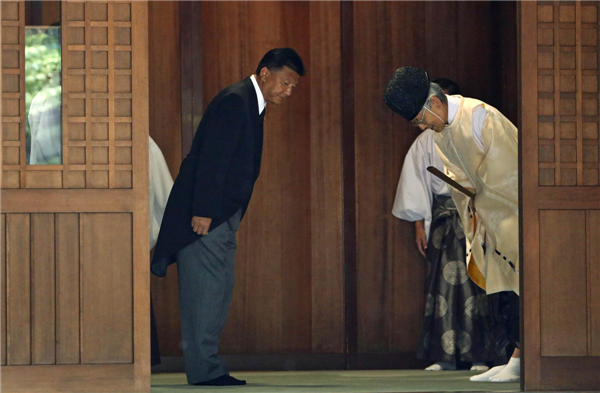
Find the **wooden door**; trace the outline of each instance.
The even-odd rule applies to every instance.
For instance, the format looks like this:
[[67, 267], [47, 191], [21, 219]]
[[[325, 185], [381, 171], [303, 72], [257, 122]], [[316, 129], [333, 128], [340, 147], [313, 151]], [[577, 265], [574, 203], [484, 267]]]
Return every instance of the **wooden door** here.
[[2, 295], [1, 352], [2, 392], [83, 391], [150, 391], [149, 340], [148, 191], [148, 146], [147, 3], [135, 1], [62, 1], [62, 163], [57, 165], [28, 165], [26, 161], [25, 66], [25, 1], [2, 1], [0, 15], [2, 113], [0, 121], [2, 137], [1, 254]]
[[521, 52], [521, 110], [522, 220], [522, 278], [524, 369], [524, 390], [600, 390], [597, 371], [600, 365], [600, 225], [598, 71], [599, 4], [595, 2], [562, 2], [520, 2]]

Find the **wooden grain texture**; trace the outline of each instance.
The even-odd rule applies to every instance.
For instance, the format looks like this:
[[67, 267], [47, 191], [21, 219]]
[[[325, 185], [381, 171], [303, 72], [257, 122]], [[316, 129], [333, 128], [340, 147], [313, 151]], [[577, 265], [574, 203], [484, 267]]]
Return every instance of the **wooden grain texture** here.
[[[200, 9], [200, 2], [159, 2], [151, 1], [148, 8], [149, 22], [148, 36], [149, 46], [149, 54], [153, 60], [149, 64], [150, 114], [151, 118], [149, 130], [150, 135], [161, 149], [174, 179], [178, 173], [182, 158], [183, 140], [186, 140], [188, 151], [195, 131], [192, 124], [192, 112], [197, 109], [192, 97], [201, 93], [200, 89], [194, 89], [193, 78], [201, 66], [189, 59], [202, 49], [192, 44], [190, 35], [200, 30], [199, 14], [190, 12]], [[167, 277], [161, 278], [151, 276], [151, 290], [161, 352], [162, 356], [182, 356], [177, 271], [174, 265], [168, 269]], [[169, 97], [169, 102], [165, 102], [165, 97]], [[170, 53], [163, 57], [162, 53]], [[180, 133], [177, 125], [181, 127]]]
[[519, 129], [520, 157], [521, 172], [522, 224], [522, 239], [521, 250], [523, 258], [522, 267], [522, 276], [523, 290], [521, 294], [524, 309], [530, 311], [523, 314], [523, 340], [524, 353], [530, 354], [523, 358], [523, 368], [524, 372], [523, 387], [528, 390], [539, 390], [541, 375], [540, 362], [540, 279], [539, 274], [540, 254], [540, 234], [539, 217], [537, 201], [538, 189], [538, 143], [537, 70], [538, 66], [537, 45], [537, 4], [533, 2], [523, 2], [519, 4], [520, 36], [520, 66], [521, 84], [520, 91], [521, 101]]
[[[69, 145], [65, 175], [57, 178], [54, 172], [63, 170], [64, 166], [47, 166], [43, 168], [28, 168], [26, 173], [16, 165], [3, 167], [13, 186], [30, 186], [28, 190], [3, 190], [2, 210], [24, 214], [8, 214], [8, 227], [15, 220], [14, 230], [24, 232], [7, 239], [8, 260], [28, 259], [12, 270], [14, 277], [8, 276], [8, 296], [2, 298], [21, 300], [8, 307], [17, 317], [10, 314], [8, 320], [18, 324], [18, 329], [9, 329], [8, 346], [15, 354], [2, 371], [2, 391], [133, 391], [146, 392], [150, 391], [148, 224], [148, 18], [146, 2], [74, 2], [62, 2], [64, 35], [67, 40], [82, 40], [65, 46], [69, 53], [64, 58], [66, 81], [64, 108], [67, 135], [62, 139]], [[30, 187], [58, 186], [62, 181], [64, 187], [125, 187], [129, 190], [53, 190]], [[61, 365], [11, 368], [11, 364], [46, 363], [53, 356]], [[15, 137], [14, 127], [9, 127], [9, 148], [25, 140]], [[18, 313], [24, 302], [31, 313], [26, 324]], [[31, 245], [31, 272], [22, 273], [29, 264], [29, 249], [21, 244]], [[18, 359], [25, 352], [34, 359]], [[56, 258], [56, 268], [45, 263]], [[81, 366], [80, 362], [97, 363], [92, 366]], [[121, 366], [107, 365], [115, 362], [128, 363]], [[31, 337], [31, 343], [18, 336]]]
[[78, 364], [80, 360], [80, 268], [80, 241], [79, 214], [56, 214], [55, 224], [56, 232], [56, 364]]
[[[228, 323], [223, 334], [221, 350], [225, 353], [255, 352], [262, 353], [275, 353], [279, 351], [311, 351], [311, 302], [310, 241], [311, 237], [310, 210], [310, 85], [306, 78], [302, 78], [293, 96], [280, 106], [269, 105], [265, 119], [263, 156], [260, 177], [256, 185], [251, 203], [238, 233], [238, 250], [236, 262], [236, 286]], [[267, 3], [214, 2], [202, 3], [203, 49], [203, 102], [205, 106], [220, 90], [252, 74], [262, 56], [273, 47], [290, 46], [297, 50], [307, 64], [310, 58], [308, 37], [309, 21], [309, 4], [297, 2]], [[259, 20], [271, 20], [269, 24], [258, 23]], [[230, 34], [220, 34], [226, 28]]]
[[311, 79], [310, 91], [311, 167], [311, 246], [312, 326], [312, 352], [317, 353], [342, 353], [344, 349], [344, 275], [342, 210], [343, 206], [342, 171], [342, 135], [341, 56], [341, 3], [336, 2], [310, 2], [310, 73], [320, 77]]
[[[129, 228], [133, 232], [128, 239], [132, 260], [127, 268], [130, 275], [129, 285], [133, 285], [132, 292], [128, 292], [125, 287], [123, 294], [129, 295], [133, 303], [133, 310], [123, 307], [123, 316], [133, 318], [132, 324], [128, 327], [134, 331], [123, 330], [123, 336], [126, 343], [133, 332], [133, 348], [127, 348], [127, 356], [133, 355], [135, 390], [150, 392], [150, 267], [148, 263], [149, 249], [149, 146], [148, 141], [149, 119], [149, 88], [148, 15], [149, 1], [130, 2], [132, 26], [131, 40], [132, 46], [132, 94], [133, 111], [132, 115], [133, 145], [133, 187], [135, 203], [132, 216], [121, 215], [121, 219], [125, 222], [124, 228]], [[127, 248], [124, 242], [123, 247]]]
[[[361, 2], [354, 4], [355, 75], [354, 90], [357, 101], [355, 110], [356, 186], [357, 267], [358, 287], [358, 352], [383, 351], [415, 351], [422, 319], [424, 266], [414, 243], [414, 225], [398, 220], [391, 215], [391, 209], [404, 155], [419, 132], [387, 108], [382, 99], [382, 92], [395, 69], [403, 65], [425, 66], [427, 42], [425, 29], [415, 28], [425, 23], [427, 4], [413, 3], [379, 3]], [[374, 58], [378, 59], [376, 69], [372, 67]], [[394, 45], [402, 41], [404, 45]]]
[[[18, 188], [24, 186], [24, 172], [26, 152], [25, 147], [25, 128], [24, 123], [25, 115], [24, 52], [25, 1], [2, 2], [1, 29], [0, 37], [2, 45], [0, 58], [4, 58], [1, 64], [0, 100], [2, 109], [0, 114], [3, 144], [1, 161], [4, 165], [11, 161], [13, 165], [13, 171], [3, 171], [1, 180], [2, 188]], [[9, 143], [13, 144], [12, 148], [7, 147]], [[4, 142], [8, 140], [12, 142]]]
[[[5, 323], [6, 319], [3, 319], [2, 328], [2, 345], [3, 343], [1, 358], [1, 364], [6, 365], [6, 345], [5, 335], [6, 327]], [[0, 99], [0, 103], [3, 103], [3, 99], [1, 96], [3, 92], [3, 78], [2, 76], [5, 65], [3, 58], [3, 49], [0, 46]], [[3, 119], [3, 111], [0, 109], [0, 146], [5, 138], [5, 129]], [[0, 45], [1, 46], [3, 42], [3, 31], [2, 27], [3, 13], [3, 6], [0, 4]], [[0, 169], [0, 187], [4, 188], [4, 171]], [[0, 147], [0, 163], [4, 162], [3, 154], [4, 149]], [[4, 290], [2, 292], [3, 299], [2, 302], [3, 306], [6, 298]], [[2, 227], [3, 231], [5, 227], [3, 223]], [[6, 250], [3, 246], [1, 250]], [[3, 220], [5, 220], [5, 216], [3, 215]], [[2, 314], [4, 318], [4, 311], [3, 311]], [[2, 307], [2, 311], [6, 309]], [[3, 288], [7, 288], [4, 285]]]
[[[522, 217], [523, 229], [522, 295], [523, 299], [524, 388], [528, 390], [597, 389], [597, 378], [588, 377], [596, 372], [598, 355], [594, 348], [597, 337], [595, 297], [597, 249], [596, 212], [600, 207], [597, 189], [598, 182], [595, 159], [597, 118], [590, 113], [598, 110], [588, 101], [596, 102], [597, 82], [586, 78], [597, 74], [597, 40], [588, 41], [586, 29], [597, 29], [598, 6], [591, 2], [523, 2], [519, 4], [521, 59], [520, 71], [521, 87], [521, 154], [523, 211]], [[596, 93], [588, 95], [590, 89]]]
[[34, 373], [30, 367], [15, 367], [7, 366], [2, 369], [2, 391], [14, 393], [78, 392], [85, 393], [108, 392], [140, 392], [148, 393], [150, 389], [142, 389], [137, 385], [133, 375], [134, 365], [129, 364], [125, 365], [73, 365], [35, 366]]
[[594, 357], [553, 357], [541, 359], [542, 373], [542, 377], [540, 385], [540, 390], [551, 391], [596, 391], [600, 390], [600, 380], [593, 371], [600, 367], [600, 358], [596, 356]]
[[[85, 174], [86, 188], [108, 188], [108, 181], [103, 184], [98, 184], [95, 180], [94, 172], [92, 170], [92, 146], [91, 148], [92, 136], [90, 130], [92, 121], [91, 78], [91, 73], [93, 65], [92, 61], [91, 38], [92, 31], [91, 26], [91, 13], [87, 11], [91, 5], [88, 1], [85, 5], [84, 21], [85, 21], [83, 32], [84, 36], [83, 40], [85, 61], [83, 72], [85, 72], [85, 80], [89, 83], [83, 83], [84, 99], [81, 106], [82, 112], [74, 112], [75, 100], [69, 100], [70, 111], [66, 112], [74, 117], [85, 117]], [[69, 3], [69, 7], [73, 6]]]
[[[6, 213], [29, 212], [33, 213], [68, 212], [105, 212], [109, 211], [120, 212], [131, 212], [135, 205], [134, 192], [131, 190], [88, 190], [82, 195], [79, 190], [50, 190], [31, 189], [27, 190], [2, 190], [1, 210]], [[43, 204], [38, 201], [44, 200]]]
[[[0, 326], [0, 365], [6, 365], [7, 353], [7, 320], [6, 316], [7, 312], [7, 294], [6, 290], [7, 286], [6, 273], [7, 273], [6, 266], [6, 214], [1, 214], [0, 231], [0, 239], [1, 243], [0, 252], [0, 297], [1, 295], [0, 304], [0, 319], [1, 317]], [[0, 21], [1, 19], [1, 10], [0, 12]]]
[[[270, 105], [269, 119], [265, 125], [265, 139], [267, 143], [276, 132], [279, 136], [275, 145], [264, 145], [265, 157], [274, 156], [271, 166], [279, 166], [281, 171], [277, 182], [281, 196], [280, 227], [282, 252], [273, 259], [279, 258], [281, 289], [281, 336], [278, 351], [302, 353], [310, 352], [312, 348], [312, 300], [318, 298], [320, 294], [312, 294], [311, 277], [316, 275], [311, 269], [312, 249], [311, 239], [315, 236], [320, 236], [330, 227], [320, 224], [318, 230], [311, 226], [312, 221], [311, 166], [313, 152], [312, 137], [311, 105], [311, 85], [308, 78], [302, 77], [292, 96], [279, 106]], [[306, 40], [306, 35], [310, 35], [310, 26], [313, 21], [310, 15], [310, 2], [295, 1], [287, 4], [283, 1], [281, 9], [276, 9], [280, 14], [282, 29], [280, 39], [271, 43], [274, 47], [289, 46], [295, 49], [303, 58], [308, 69], [312, 58], [310, 40]], [[262, 12], [261, 7], [255, 7], [252, 20], [260, 20]], [[267, 215], [270, 209], [265, 202], [262, 215]], [[268, 36], [269, 28], [260, 30], [260, 35]], [[265, 53], [256, 52], [255, 63]], [[268, 178], [261, 179], [263, 186]], [[322, 244], [317, 250], [325, 249]], [[320, 204], [320, 200], [313, 203]]]
[[587, 292], [588, 302], [588, 356], [600, 356], [600, 210], [587, 211], [587, 240], [586, 238], [587, 247], [588, 294]]
[[[575, 149], [575, 159], [577, 163], [577, 180], [576, 184], [581, 186], [583, 183], [583, 117], [584, 113], [583, 106], [583, 78], [581, 66], [582, 54], [582, 27], [581, 0], [575, 3], [575, 12], [576, 36], [575, 45], [577, 69], [576, 74], [577, 87], [576, 88], [576, 103], [577, 107], [576, 124], [576, 133], [577, 145]], [[596, 99], [596, 105], [595, 114], [598, 115], [598, 103]], [[593, 91], [598, 91], [597, 85]], [[596, 50], [598, 50], [597, 43], [596, 45]], [[596, 147], [596, 152], [599, 150]]]
[[31, 307], [30, 240], [30, 214], [7, 214], [7, 237], [6, 241], [7, 261], [7, 365], [26, 365], [31, 364]]
[[[559, 43], [557, 42], [560, 38], [559, 21], [560, 21], [558, 13], [560, 8], [555, 5], [553, 11], [553, 31], [550, 31], [554, 38], [546, 43], [543, 34], [538, 34], [538, 45], [548, 44], [553, 51], [554, 59], [554, 83], [556, 87], [560, 85], [560, 70], [563, 58], [569, 55], [561, 53]], [[555, 89], [552, 95], [552, 100], [548, 100], [549, 104], [553, 106], [552, 111], [546, 113], [551, 113], [554, 117], [555, 136], [554, 145], [555, 162], [561, 162], [562, 149], [561, 142], [562, 135], [561, 132], [561, 117], [562, 113], [560, 105], [561, 103], [560, 89]], [[563, 172], [561, 164], [554, 167], [555, 180], [554, 185], [563, 185]], [[540, 115], [545, 113], [543, 105], [540, 105], [539, 112]]]
[[581, 235], [585, 230], [585, 224], [586, 218], [585, 211], [577, 210], [549, 210], [540, 212], [540, 297], [541, 319], [541, 356], [586, 356], [588, 343], [587, 330], [587, 276], [583, 273], [587, 271], [586, 254], [586, 237]]
[[498, 2], [492, 1], [490, 12], [493, 18], [492, 27], [492, 47], [494, 51], [492, 58], [494, 72], [490, 75], [492, 79], [492, 98], [490, 103], [495, 106], [514, 124], [518, 127], [519, 120], [519, 100], [514, 98], [519, 96], [518, 64], [519, 54], [519, 46], [514, 44], [518, 42], [517, 2]]
[[[131, 106], [131, 100], [117, 100], [115, 94], [118, 89], [127, 93], [131, 93], [131, 88], [127, 88], [125, 82], [116, 86], [115, 65], [115, 54], [114, 50], [108, 50], [108, 77], [94, 77], [87, 83], [92, 84], [93, 91], [98, 91], [103, 93], [108, 92], [108, 111], [109, 121], [107, 125], [108, 131], [108, 135], [102, 137], [102, 139], [108, 139], [108, 146], [104, 147], [92, 147], [92, 161], [101, 164], [109, 164], [109, 180], [108, 188], [114, 188], [117, 186], [124, 188], [130, 188], [132, 184], [123, 184], [118, 181], [115, 170], [115, 164], [118, 159], [118, 151], [115, 147], [115, 124], [114, 119], [118, 114], [122, 107]], [[131, 44], [131, 38], [127, 36], [127, 31], [131, 32], [131, 28], [115, 28], [115, 17], [114, 2], [110, 1], [106, 6], [101, 3], [96, 5], [102, 12], [94, 19], [106, 20], [107, 24], [107, 37], [106, 42], [109, 48], [115, 48], [117, 41], [117, 31], [121, 31], [125, 32], [124, 42], [120, 42]], [[100, 81], [95, 90], [93, 84], [96, 79]], [[94, 128], [92, 128], [92, 141], [94, 138]], [[93, 11], [94, 5], [90, 5], [90, 11]], [[131, 160], [126, 163], [130, 164]]]
[[203, 75], [202, 68], [203, 47], [202, 36], [202, 26], [200, 22], [202, 19], [202, 4], [199, 2], [180, 2], [180, 8], [181, 56], [181, 72], [182, 76], [181, 85], [181, 106], [182, 110], [181, 117], [182, 121], [181, 152], [183, 158], [189, 153], [195, 132], [201, 120], [203, 111], [202, 98]]
[[19, 160], [20, 170], [19, 174], [20, 178], [20, 187], [23, 188], [27, 187], [26, 166], [26, 112], [25, 108], [26, 104], [25, 99], [25, 94], [26, 90], [25, 85], [25, 1], [18, 1], [18, 16], [19, 36], [18, 40], [19, 46], [19, 108], [20, 158]]
[[341, 147], [342, 151], [343, 193], [343, 234], [343, 252], [344, 284], [343, 300], [344, 304], [344, 352], [350, 354], [356, 353], [358, 346], [358, 308], [357, 273], [356, 208], [355, 131], [355, 121], [354, 114], [356, 106], [356, 100], [354, 86], [355, 73], [354, 12], [354, 4], [350, 2], [340, 2], [341, 43], [342, 101], [342, 134]]
[[32, 188], [36, 189], [43, 188], [62, 188], [62, 173], [59, 171], [32, 171], [28, 170], [25, 172], [26, 186], [28, 188]]
[[32, 364], [56, 364], [56, 343], [55, 284], [55, 237], [54, 214], [31, 214], [31, 292], [32, 350]]
[[590, 192], [590, 188], [586, 187], [538, 187], [536, 194], [536, 201], [540, 209], [551, 209], [554, 207], [559, 206], [566, 209], [600, 209], [600, 194], [595, 192]]
[[[83, 171], [79, 171], [78, 175], [70, 171], [69, 164], [72, 164], [71, 149], [68, 142], [72, 137], [71, 133], [79, 129], [78, 140], [85, 140], [85, 124], [72, 124], [69, 122], [68, 107], [63, 112], [61, 125], [62, 127], [62, 162], [65, 166], [62, 172], [64, 188], [85, 188], [86, 178], [85, 180], [86, 173]], [[62, 68], [66, 71], [62, 75], [62, 94], [67, 93], [72, 86], [71, 81], [70, 68], [84, 68], [85, 54], [80, 52], [78, 53], [73, 53], [68, 49], [68, 45], [61, 45]], [[70, 4], [61, 7], [61, 26], [68, 26]], [[69, 42], [69, 35], [72, 30], [68, 27], [62, 27], [61, 32], [62, 42]], [[69, 103], [62, 102], [63, 108]], [[80, 62], [76, 62], [75, 59], [80, 59]], [[77, 149], [81, 151], [82, 147]]]
[[81, 289], [82, 293], [81, 314], [81, 363], [133, 363], [133, 289], [132, 218], [130, 214], [93, 214], [83, 213], [81, 217]]
[[[382, 69], [379, 73], [367, 72], [371, 67], [369, 60], [384, 48], [388, 51], [391, 39], [384, 30], [384, 26], [389, 26], [388, 6], [382, 3], [355, 3], [354, 11], [355, 55], [355, 76], [367, 77], [364, 83], [355, 84], [355, 97], [366, 97], [355, 114], [356, 178], [357, 264], [358, 326], [358, 352], [371, 350], [382, 351], [386, 349], [389, 335], [389, 326], [385, 317], [390, 315], [390, 287], [383, 277], [390, 277], [390, 261], [386, 254], [388, 237], [387, 224], [392, 219], [386, 214], [381, 214], [390, 203], [391, 191], [385, 199], [376, 193], [369, 192], [375, 185], [385, 183], [384, 174], [386, 163], [382, 158], [385, 154], [379, 149], [392, 144], [384, 137], [390, 133], [389, 122], [395, 120], [390, 116], [386, 116], [385, 108], [378, 100], [388, 74], [392, 74], [396, 65], [392, 65], [393, 59], [382, 59], [383, 63], [378, 66]], [[369, 20], [381, 20], [380, 28], [370, 25]], [[374, 170], [365, 170], [373, 166], [378, 168]], [[369, 233], [369, 241], [363, 239]], [[399, 26], [406, 26], [398, 21]]]
[[[479, 99], [493, 106], [502, 106], [502, 102], [497, 97], [496, 93], [503, 90], [503, 86], [494, 85], [494, 78], [502, 74], [502, 68], [496, 66], [496, 59], [501, 56], [502, 51], [512, 48], [515, 52], [509, 55], [516, 56], [516, 40], [506, 41], [503, 46], [495, 47], [489, 44], [483, 44], [483, 42], [493, 42], [496, 30], [510, 28], [503, 23], [513, 27], [516, 31], [516, 19], [505, 21], [495, 21], [492, 9], [493, 1], [478, 1], [474, 2], [454, 2], [457, 7], [457, 22], [449, 21], [457, 36], [457, 48], [458, 59], [463, 59], [462, 63], [457, 61], [458, 71], [457, 80], [461, 87], [462, 95]], [[511, 70], [512, 74], [516, 79], [516, 63], [515, 69]], [[444, 71], [442, 67], [438, 76], [442, 76]], [[440, 64], [438, 55], [434, 63]], [[514, 96], [509, 99], [514, 101]], [[435, 7], [434, 3], [429, 4]]]
[[181, 3], [172, 1], [149, 1], [148, 6], [148, 55], [152, 60], [149, 64], [149, 77], [150, 85], [149, 89], [150, 121], [150, 134], [157, 144], [161, 148], [173, 177], [177, 175], [182, 159], [181, 151], [182, 123], [181, 78], [189, 76], [181, 74], [181, 57], [180, 12]]

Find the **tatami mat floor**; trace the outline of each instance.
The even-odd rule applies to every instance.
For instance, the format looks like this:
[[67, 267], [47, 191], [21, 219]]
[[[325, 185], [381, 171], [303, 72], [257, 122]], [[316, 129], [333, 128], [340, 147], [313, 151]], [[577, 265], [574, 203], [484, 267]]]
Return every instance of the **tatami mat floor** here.
[[338, 393], [371, 393], [430, 392], [498, 392], [520, 391], [520, 383], [477, 383], [469, 381], [469, 377], [477, 373], [466, 371], [429, 372], [421, 370], [386, 370], [370, 371], [307, 371], [285, 372], [234, 372], [231, 376], [248, 381], [248, 385], [237, 387], [199, 387], [187, 385], [185, 375], [181, 373], [153, 374], [152, 379], [152, 393], [180, 393], [184, 391], [227, 393]]

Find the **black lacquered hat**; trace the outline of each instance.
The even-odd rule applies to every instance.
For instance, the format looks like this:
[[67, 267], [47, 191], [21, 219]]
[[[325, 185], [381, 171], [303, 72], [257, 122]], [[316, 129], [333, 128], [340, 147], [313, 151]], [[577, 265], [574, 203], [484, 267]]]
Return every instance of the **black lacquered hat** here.
[[396, 70], [393, 76], [387, 86], [384, 95], [384, 101], [392, 110], [410, 121], [416, 117], [427, 100], [429, 92], [430, 84], [428, 73], [424, 70], [416, 67], [409, 66], [405, 66]]

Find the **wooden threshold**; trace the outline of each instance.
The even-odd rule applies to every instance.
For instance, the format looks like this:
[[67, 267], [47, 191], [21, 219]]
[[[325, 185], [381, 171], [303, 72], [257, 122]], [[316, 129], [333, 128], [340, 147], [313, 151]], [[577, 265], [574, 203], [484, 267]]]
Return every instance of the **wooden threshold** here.
[[115, 365], [99, 364], [97, 365], [38, 365], [16, 366], [2, 366], [1, 371], [1, 392], [6, 393], [76, 392], [84, 393], [89, 392], [150, 392], [150, 381], [147, 377], [145, 383], [141, 382], [135, 383], [134, 364], [123, 364]]

